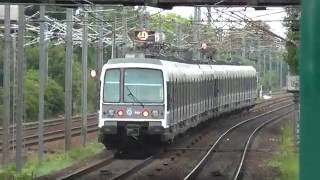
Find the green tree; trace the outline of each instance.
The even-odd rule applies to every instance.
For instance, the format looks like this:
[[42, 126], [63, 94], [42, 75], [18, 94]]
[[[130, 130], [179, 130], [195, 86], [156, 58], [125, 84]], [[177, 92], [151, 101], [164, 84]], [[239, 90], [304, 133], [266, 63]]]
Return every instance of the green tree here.
[[[264, 90], [270, 90], [270, 87], [271, 89], [271, 90], [278, 89], [279, 87], [279, 76], [276, 71], [272, 71], [268, 72], [265, 72], [267, 73], [262, 76], [260, 81], [262, 86]], [[271, 87], [270, 86], [269, 82], [269, 78], [271, 78]]]
[[[169, 13], [165, 15], [156, 15], [151, 17], [150, 24], [150, 29], [153, 30], [158, 31], [160, 26], [160, 16], [163, 20], [163, 30], [165, 34], [166, 38], [166, 42], [173, 43], [175, 43], [174, 42], [176, 35], [176, 27], [175, 22], [179, 24], [182, 29], [184, 34], [187, 34], [192, 31], [192, 20], [190, 19], [184, 18], [176, 14], [172, 13]], [[193, 37], [190, 36], [187, 40]]]
[[[287, 27], [287, 39], [297, 43], [295, 44], [299, 44], [300, 38], [299, 26], [299, 22], [300, 8], [286, 8], [287, 17], [286, 15], [285, 20], [284, 26]], [[290, 68], [290, 73], [294, 75], [300, 74], [299, 73], [299, 46], [289, 42], [286, 42], [286, 51], [284, 54], [284, 59], [288, 64]]]
[[[38, 110], [39, 106], [38, 102], [39, 96], [39, 74], [38, 70], [33, 70], [31, 69], [27, 71], [25, 84], [26, 104], [27, 121], [32, 121], [37, 120], [38, 116]], [[62, 87], [56, 82], [50, 78], [48, 78], [47, 87], [46, 86], [45, 97], [45, 107], [46, 117], [50, 117], [55, 116], [59, 114], [62, 114], [64, 110], [64, 95]]]

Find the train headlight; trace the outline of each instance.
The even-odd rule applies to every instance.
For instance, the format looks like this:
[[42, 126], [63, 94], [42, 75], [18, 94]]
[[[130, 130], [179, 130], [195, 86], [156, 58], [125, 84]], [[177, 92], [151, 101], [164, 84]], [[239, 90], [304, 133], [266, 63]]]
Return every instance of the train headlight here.
[[154, 117], [158, 117], [159, 116], [159, 112], [157, 110], [153, 110], [152, 113], [153, 118]]
[[118, 116], [123, 116], [124, 114], [123, 110], [119, 110], [117, 113]]
[[143, 116], [145, 117], [149, 116], [149, 112], [146, 110], [145, 109], [142, 113]]
[[114, 117], [115, 111], [116, 110], [111, 109], [108, 110], [108, 115], [112, 117], [113, 115]]
[[130, 116], [134, 113], [133, 112], [131, 108], [128, 108], [126, 111], [127, 115]]

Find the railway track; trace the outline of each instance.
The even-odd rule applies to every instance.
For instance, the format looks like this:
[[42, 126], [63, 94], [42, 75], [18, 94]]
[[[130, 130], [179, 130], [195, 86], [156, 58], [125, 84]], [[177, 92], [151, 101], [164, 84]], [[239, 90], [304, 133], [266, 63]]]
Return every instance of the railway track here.
[[[108, 156], [92, 163], [91, 164], [76, 170], [69, 174], [67, 174], [55, 179], [100, 179], [129, 179], [133, 176], [137, 174], [137, 172], [141, 172], [143, 168], [149, 167], [150, 164], [155, 164], [155, 161], [159, 158], [157, 158], [160, 153], [155, 155], [147, 157], [143, 159], [118, 159]], [[265, 106], [275, 109], [273, 111], [281, 110], [281, 108], [285, 110], [285, 107], [278, 108], [273, 106], [274, 103], [279, 105], [280, 104], [290, 104], [285, 106], [291, 106], [290, 102], [292, 102], [292, 96], [288, 95], [272, 100], [264, 101], [259, 105], [259, 109], [265, 109]], [[256, 114], [260, 113], [255, 110], [251, 114]], [[265, 116], [269, 113], [265, 113], [260, 116]], [[204, 147], [200, 149], [208, 150]], [[257, 116], [250, 118], [253, 119]], [[197, 146], [194, 149], [197, 150]], [[192, 147], [189, 150], [193, 149]]]
[[[58, 118], [60, 119], [57, 119], [45, 121], [45, 125], [44, 142], [47, 143], [63, 139], [64, 137], [64, 119], [62, 118]], [[24, 143], [24, 146], [27, 147], [33, 146], [38, 144], [38, 140], [37, 129], [38, 123], [29, 123], [25, 124], [25, 128], [24, 130], [26, 135], [23, 139]], [[260, 109], [266, 107], [271, 106], [275, 101], [280, 102], [286, 101], [287, 99], [292, 97], [293, 96], [289, 94], [285, 94], [285, 95], [279, 97], [275, 99], [267, 100], [259, 102], [255, 105]], [[98, 130], [97, 114], [91, 114], [87, 116], [88, 120], [88, 133], [94, 132]], [[72, 135], [73, 137], [78, 136], [81, 134], [81, 117], [77, 116], [73, 118], [73, 123], [74, 127], [72, 129]], [[11, 149], [15, 148], [15, 140], [11, 139], [9, 143], [10, 143], [10, 147]], [[11, 133], [14, 133], [15, 129], [15, 127], [11, 127]], [[2, 142], [0, 142], [0, 153], [2, 150]], [[0, 136], [1, 134], [1, 130], [3, 129], [0, 129]]]
[[[56, 126], [60, 125], [64, 125], [65, 118], [58, 118], [57, 119], [45, 120], [44, 123], [44, 128]], [[23, 123], [24, 131], [28, 131], [37, 130], [38, 126], [38, 122], [31, 122], [27, 123]], [[80, 120], [82, 120], [80, 116], [75, 116], [71, 119], [73, 119], [72, 123], [77, 123], [82, 121]], [[96, 118], [97, 118], [97, 114], [98, 113], [88, 114], [87, 119], [90, 120]], [[10, 126], [10, 134], [15, 133], [16, 126]], [[4, 128], [0, 127], [0, 137], [3, 133], [3, 129]]]
[[113, 154], [112, 156], [108, 156], [79, 169], [66, 174], [60, 177], [54, 178], [58, 180], [62, 180], [91, 179], [97, 179], [98, 176], [100, 179], [117, 180], [123, 180], [130, 176], [149, 164], [154, 160], [154, 156], [147, 156], [146, 158], [140, 159], [120, 159], [114, 158]]
[[[44, 134], [44, 142], [46, 143], [64, 139], [65, 135], [64, 128], [64, 119], [57, 119], [56, 121], [52, 120], [48, 121], [46, 121], [45, 126], [46, 126]], [[33, 146], [38, 144], [38, 142], [37, 123], [33, 123], [28, 125], [28, 126], [25, 130], [24, 129], [26, 136], [23, 137], [23, 142], [25, 147], [28, 147]], [[88, 122], [87, 131], [88, 133], [95, 132], [98, 130], [98, 124], [96, 114], [92, 114], [88, 116]], [[79, 136], [81, 133], [81, 117], [74, 117], [73, 120], [73, 126], [71, 130], [71, 133], [72, 137]], [[9, 148], [11, 149], [15, 148], [15, 140], [13, 137], [9, 142]], [[0, 142], [0, 153], [2, 150], [2, 142]], [[13, 131], [15, 131], [14, 127], [12, 127]]]
[[[64, 138], [64, 118], [57, 118], [59, 119], [48, 120], [44, 122], [45, 133], [44, 134], [44, 142], [46, 143], [55, 141], [60, 140]], [[33, 122], [31, 123], [25, 123], [24, 126], [25, 127], [24, 132], [25, 136], [23, 139], [25, 148], [26, 147], [33, 146], [38, 144], [38, 137], [37, 132], [38, 124], [37, 122]], [[87, 116], [88, 120], [88, 131], [89, 133], [94, 132], [98, 130], [97, 126], [98, 126], [97, 118], [97, 114], [95, 112], [94, 114], [90, 114]], [[272, 105], [275, 100], [280, 101], [284, 101], [290, 97], [292, 96], [289, 94], [285, 94], [283, 95], [278, 97], [277, 99], [265, 100], [257, 103], [256, 106], [266, 107], [270, 105]], [[79, 116], [75, 116], [74, 118], [73, 116], [73, 121], [72, 136], [79, 136], [81, 133], [81, 117]], [[10, 143], [10, 147], [12, 150], [15, 146], [15, 139], [11, 139], [9, 143]], [[15, 126], [11, 126], [10, 129], [10, 134], [15, 133]], [[0, 153], [2, 150], [2, 142], [0, 142]], [[0, 137], [1, 137], [3, 129], [1, 127], [0, 130]]]
[[[197, 179], [207, 179], [213, 176], [222, 176], [228, 179], [238, 180], [244, 162], [251, 142], [255, 134], [262, 128], [269, 123], [284, 117], [294, 111], [294, 104], [290, 102], [290, 104], [283, 106], [246, 120], [242, 121], [226, 130], [225, 132], [220, 135], [207, 152], [203, 157], [189, 173], [184, 178], [184, 180]], [[242, 148], [240, 148], [242, 152], [238, 162], [235, 162], [237, 151], [234, 152], [230, 151], [230, 139], [237, 139], [233, 143], [238, 144], [235, 146], [240, 146], [243, 144]], [[239, 133], [235, 130], [242, 131], [248, 131], [249, 128], [250, 130], [245, 137], [239, 138]], [[230, 157], [230, 153], [225, 153], [224, 150], [218, 150], [224, 148], [228, 150], [226, 151], [234, 154]], [[242, 139], [242, 143], [241, 145], [239, 139]], [[208, 166], [208, 161], [210, 163]], [[215, 156], [215, 154], [219, 154]]]
[[[166, 148], [165, 152], [161, 153], [150, 165], [144, 167], [140, 170], [126, 179], [183, 179], [190, 171], [193, 167], [202, 157], [210, 148], [211, 144], [213, 144], [212, 140], [214, 140], [226, 130], [232, 126], [243, 120], [254, 117], [262, 113], [261, 111], [255, 111], [245, 112], [233, 115], [226, 118], [221, 118], [221, 120], [217, 120], [212, 123], [208, 123], [204, 125], [204, 128], [201, 128], [196, 131], [192, 132], [176, 142], [173, 145]], [[269, 107], [268, 110], [272, 109], [277, 110], [281, 106], [285, 106], [292, 103], [292, 97], [288, 96], [287, 98], [283, 99], [279, 99], [275, 100], [274, 105], [267, 103], [264, 104]], [[264, 113], [266, 112], [265, 108], [262, 106], [258, 108], [262, 108]], [[233, 151], [240, 151], [241, 148], [230, 150]], [[211, 177], [206, 179], [213, 179], [212, 175]], [[223, 179], [230, 179], [228, 178], [222, 178]]]

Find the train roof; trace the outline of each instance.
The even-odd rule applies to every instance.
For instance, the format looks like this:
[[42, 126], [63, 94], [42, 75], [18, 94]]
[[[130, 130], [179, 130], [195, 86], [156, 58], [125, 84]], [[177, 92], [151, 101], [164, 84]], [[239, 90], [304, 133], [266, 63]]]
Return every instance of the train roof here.
[[185, 62], [186, 63], [171, 61], [159, 59], [147, 58], [114, 58], [116, 59], [111, 59], [105, 64], [117, 64], [130, 63], [145, 64], [164, 65], [174, 65], [172, 64], [181, 65], [190, 65], [194, 66], [195, 65], [201, 67], [208, 66], [212, 66], [219, 67], [223, 69], [232, 69], [236, 70], [243, 69], [251, 67], [250, 69], [255, 69], [251, 66], [237, 65], [224, 65], [206, 64], [193, 63]]
[[107, 64], [112, 64], [129, 63], [136, 63], [149, 64], [162, 65], [162, 60], [158, 59], [144, 58], [115, 58], [117, 59], [112, 59], [108, 60]]
[[111, 59], [105, 64], [104, 69], [108, 67], [112, 68], [121, 67], [134, 67], [151, 68], [162, 69], [169, 77], [172, 76], [176, 77], [181, 76], [183, 79], [189, 76], [198, 75], [210, 75], [214, 74], [214, 75], [219, 77], [242, 76], [256, 76], [256, 71], [254, 67], [250, 66], [228, 65], [221, 65], [199, 64], [185, 63], [163, 60], [159, 59], [143, 58], [118, 58], [116, 59]]

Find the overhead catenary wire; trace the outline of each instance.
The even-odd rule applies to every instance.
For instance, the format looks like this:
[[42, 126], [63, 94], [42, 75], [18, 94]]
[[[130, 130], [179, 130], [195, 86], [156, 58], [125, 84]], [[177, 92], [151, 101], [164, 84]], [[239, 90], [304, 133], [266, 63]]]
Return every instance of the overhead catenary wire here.
[[[257, 28], [277, 38], [289, 43], [294, 45], [297, 46], [297, 43], [291, 40], [289, 40], [275, 33], [270, 30], [263, 27], [254, 23], [255, 22], [248, 22], [251, 24]], [[243, 18], [237, 14], [233, 13], [233, 15], [234, 15], [240, 19], [247, 21], [248, 23], [247, 19], [248, 21], [248, 17], [245, 15], [243, 15], [247, 18]], [[235, 16], [230, 15], [233, 17]]]

